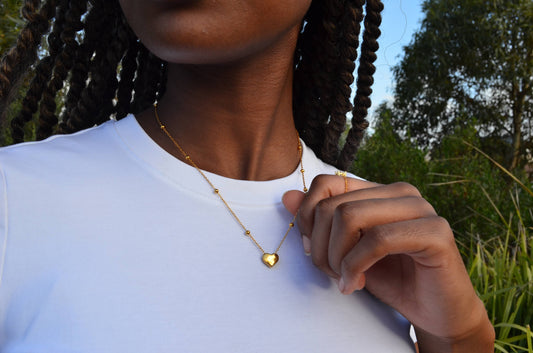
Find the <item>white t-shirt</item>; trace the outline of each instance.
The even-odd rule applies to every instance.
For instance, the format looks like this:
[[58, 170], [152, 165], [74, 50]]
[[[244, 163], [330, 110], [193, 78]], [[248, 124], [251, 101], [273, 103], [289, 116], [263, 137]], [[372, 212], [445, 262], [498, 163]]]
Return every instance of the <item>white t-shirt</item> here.
[[[415, 352], [409, 336], [409, 322], [364, 291], [347, 296], [340, 294], [335, 283], [315, 267], [304, 254], [298, 229], [292, 230], [279, 252], [280, 262], [270, 270], [261, 261], [261, 252], [255, 247], [197, 171], [164, 151], [143, 130], [132, 115], [118, 122], [111, 121], [97, 127], [67, 136], [56, 136], [44, 141], [11, 146], [0, 150], [0, 352], [10, 353], [19, 352], [134, 352]], [[286, 190], [302, 188], [301, 175], [297, 169], [289, 176], [273, 181], [241, 181], [206, 173], [267, 253], [275, 251], [292, 217], [282, 206], [281, 197]], [[319, 173], [331, 174], [336, 170], [317, 159], [311, 150], [304, 146], [303, 162], [308, 182]]]

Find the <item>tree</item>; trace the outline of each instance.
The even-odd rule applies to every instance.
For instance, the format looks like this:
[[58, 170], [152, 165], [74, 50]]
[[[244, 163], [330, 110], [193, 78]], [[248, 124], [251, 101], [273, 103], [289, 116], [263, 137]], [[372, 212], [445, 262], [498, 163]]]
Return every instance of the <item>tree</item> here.
[[431, 146], [441, 140], [443, 136], [463, 126], [470, 125], [473, 121], [484, 144], [482, 149], [503, 154], [505, 164], [512, 169], [524, 162], [526, 151], [532, 149], [533, 71], [533, 0], [426, 0], [423, 4], [424, 19], [412, 42], [405, 49], [405, 54], [401, 62], [393, 69], [396, 82], [393, 121], [394, 126], [411, 135], [420, 146]]
[[352, 172], [364, 178], [381, 183], [388, 184], [401, 180], [410, 182], [423, 192], [426, 188], [425, 184], [427, 181], [428, 166], [425, 160], [426, 155], [426, 151], [418, 148], [408, 139], [401, 138], [391, 125], [392, 118], [393, 119], [391, 110], [387, 103], [382, 103], [377, 107], [375, 115], [376, 119], [373, 122], [374, 133], [370, 136], [366, 136], [356, 156], [356, 160], [352, 167]]
[[[374, 133], [363, 141], [351, 170], [355, 174], [372, 181], [387, 184], [398, 181], [406, 181], [417, 187], [425, 199], [431, 203], [439, 215], [448, 220], [458, 240], [469, 243], [474, 235], [478, 239], [489, 240], [497, 235], [501, 228], [495, 228], [495, 224], [500, 224], [501, 220], [516, 212], [519, 206], [525, 215], [533, 206], [533, 198], [525, 191], [517, 187], [507, 175], [495, 167], [493, 163], [473, 148], [479, 146], [481, 141], [472, 122], [457, 128], [445, 137], [429, 151], [416, 146], [411, 139], [399, 135], [391, 125], [394, 116], [389, 104], [383, 103], [377, 108], [373, 123]], [[516, 170], [515, 176], [531, 188], [531, 183], [522, 171]], [[517, 203], [510, 202], [510, 192]]]

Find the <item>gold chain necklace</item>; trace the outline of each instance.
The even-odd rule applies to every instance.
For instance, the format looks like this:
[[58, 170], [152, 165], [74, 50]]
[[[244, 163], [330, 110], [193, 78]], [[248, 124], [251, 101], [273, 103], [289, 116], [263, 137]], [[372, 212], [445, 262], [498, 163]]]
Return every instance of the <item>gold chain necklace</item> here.
[[[289, 226], [277, 248], [274, 253], [267, 253], [256, 240], [253, 236], [251, 232], [242, 222], [223, 197], [219, 189], [214, 186], [204, 173], [184, 150], [168, 131], [165, 126], [161, 121], [158, 114], [157, 103], [154, 103], [154, 111], [157, 122], [161, 129], [179, 150], [182, 154], [187, 162], [197, 170], [206, 181], [223, 203], [228, 210], [244, 231], [245, 236], [249, 238], [262, 253], [262, 261], [267, 267], [271, 268], [278, 262], [279, 258], [278, 253], [281, 247], [290, 231], [294, 227], [295, 215], [289, 224]], [[297, 133], [299, 157], [300, 172], [302, 176], [303, 191], [307, 193], [307, 189], [304, 175], [305, 171], [303, 167], [302, 156], [303, 152], [301, 142]]]

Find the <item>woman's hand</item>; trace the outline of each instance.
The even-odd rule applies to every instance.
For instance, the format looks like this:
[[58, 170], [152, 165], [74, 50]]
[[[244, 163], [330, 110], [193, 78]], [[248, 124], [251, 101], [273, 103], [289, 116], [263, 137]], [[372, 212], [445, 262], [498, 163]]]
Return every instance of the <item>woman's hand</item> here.
[[287, 192], [283, 198], [284, 205], [294, 214], [298, 212], [297, 223], [304, 238], [304, 246], [311, 256], [314, 264], [327, 274], [338, 280], [339, 290], [346, 295], [365, 288], [378, 298], [404, 315], [415, 327], [421, 352], [489, 352], [493, 350], [494, 332], [482, 303], [475, 293], [455, 243], [453, 234], [446, 220], [438, 216], [433, 208], [412, 185], [405, 183], [382, 185], [356, 179], [348, 178], [348, 190], [345, 194], [345, 183], [342, 176], [322, 175], [315, 178], [307, 194], [296, 191]]

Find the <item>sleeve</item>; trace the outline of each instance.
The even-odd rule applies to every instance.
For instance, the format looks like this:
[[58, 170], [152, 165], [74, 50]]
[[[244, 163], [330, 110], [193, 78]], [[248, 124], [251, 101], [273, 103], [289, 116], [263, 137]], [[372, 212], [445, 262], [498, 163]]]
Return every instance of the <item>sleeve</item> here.
[[8, 228], [8, 208], [7, 187], [7, 183], [5, 173], [0, 162], [0, 287], [2, 286], [3, 272], [6, 253], [7, 244]]

